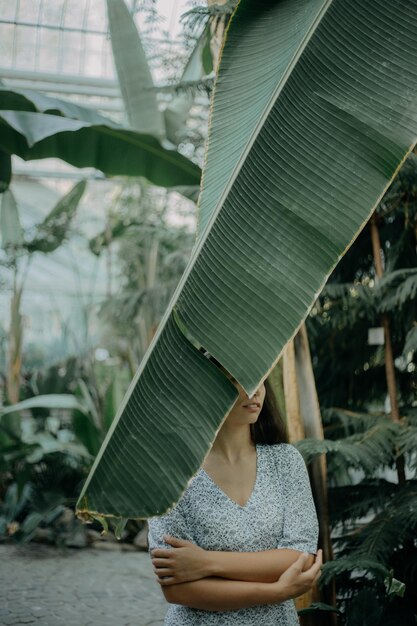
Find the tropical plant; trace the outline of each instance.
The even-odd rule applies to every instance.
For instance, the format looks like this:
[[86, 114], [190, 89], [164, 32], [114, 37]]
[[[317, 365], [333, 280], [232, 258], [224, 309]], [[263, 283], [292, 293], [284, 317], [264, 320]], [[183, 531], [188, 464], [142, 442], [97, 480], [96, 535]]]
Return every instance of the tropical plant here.
[[[126, 111], [130, 126], [140, 132], [145, 132], [161, 139], [168, 139], [174, 146], [179, 144], [179, 133], [186, 122], [194, 100], [193, 94], [189, 92], [177, 93], [166, 105], [162, 112], [158, 105], [157, 92], [143, 45], [132, 15], [123, 0], [107, 0], [108, 21], [114, 59]], [[199, 38], [186, 64], [181, 77], [181, 82], [197, 82], [204, 76], [203, 53], [207, 38], [207, 31]]]
[[[85, 357], [70, 358], [44, 370], [28, 373], [23, 392], [30, 397], [17, 403], [0, 408], [0, 539], [12, 538], [17, 541], [29, 541], [35, 536], [40, 526], [45, 528], [50, 541], [61, 543], [72, 539], [73, 534], [80, 531], [78, 522], [71, 517], [65, 524], [61, 523], [61, 516], [68, 516], [64, 509], [73, 510], [83, 481], [110, 425], [124, 390], [124, 382], [118, 370], [102, 372], [98, 364], [94, 367]], [[137, 532], [137, 524], [130, 529]]]
[[[414, 539], [417, 528], [417, 477], [414, 453], [417, 444], [416, 415], [408, 415], [399, 425], [383, 414], [361, 413], [328, 408], [324, 413], [325, 440], [321, 441], [306, 439], [298, 442], [297, 446], [308, 463], [326, 453], [329, 479], [330, 520], [335, 559], [324, 564], [319, 584], [321, 588], [335, 578], [338, 605], [347, 626], [414, 625], [417, 612], [415, 578], [417, 555]], [[399, 453], [406, 456], [410, 477], [405, 483], [393, 483], [386, 471], [394, 471]], [[370, 610], [362, 612], [367, 602]]]
[[[415, 155], [410, 155], [377, 208], [374, 217], [380, 234], [381, 246], [380, 258], [386, 273], [377, 281], [371, 234], [375, 224], [365, 228], [335, 269], [307, 319], [315, 372], [324, 421], [325, 441], [307, 439], [297, 444], [309, 463], [326, 453], [329, 475], [330, 520], [336, 560], [324, 565], [321, 585], [335, 580], [344, 622], [351, 626], [414, 624], [417, 613], [415, 579], [416, 550], [414, 539], [417, 525], [416, 494], [416, 359], [411, 337], [417, 321], [415, 301], [415, 269], [417, 265], [417, 198], [416, 191], [417, 161]], [[388, 316], [395, 374], [394, 381], [399, 418], [395, 420], [395, 404], [387, 393], [386, 361], [390, 358], [379, 326], [382, 314]], [[398, 472], [398, 461], [403, 458], [405, 472]]]
[[[43, 412], [44, 419], [20, 415], [20, 411], [26, 411], [32, 407], [41, 407], [46, 404], [41, 397], [27, 400], [10, 407], [3, 408], [0, 414], [0, 539], [12, 538], [18, 541], [29, 541], [41, 525], [51, 527], [53, 535], [58, 542], [61, 535], [58, 520], [64, 511], [65, 506], [74, 506], [81, 484], [90, 469], [92, 457], [84, 446], [74, 440], [74, 436], [68, 428], [61, 426], [60, 421], [53, 417], [47, 417]], [[48, 398], [49, 408], [57, 408], [70, 410], [79, 405], [73, 396], [52, 396]]]
[[194, 237], [189, 227], [171, 224], [169, 195], [163, 190], [157, 191], [143, 182], [127, 184], [119, 193], [109, 215], [107, 227], [90, 241], [90, 249], [97, 255], [104, 253], [110, 255], [113, 248], [117, 248], [117, 291], [113, 292], [100, 304], [99, 317], [106, 325], [107, 330], [102, 333], [102, 341], [112, 353], [125, 354], [129, 365], [135, 364], [131, 373], [132, 377], [139, 361], [144, 355], [178, 281], [186, 266], [192, 247]]
[[43, 221], [25, 233], [21, 227], [19, 217], [19, 209], [11, 189], [6, 190], [1, 197], [1, 219], [0, 228], [2, 239], [2, 247], [5, 254], [1, 260], [1, 264], [12, 271], [12, 290], [8, 344], [7, 387], [8, 400], [11, 404], [19, 400], [20, 375], [22, 362], [22, 351], [23, 331], [21, 311], [21, 300], [27, 274], [33, 254], [38, 253], [48, 254], [55, 251], [65, 240], [68, 236], [77, 207], [86, 187], [86, 181], [81, 179], [66, 195], [60, 199]]
[[[414, 47], [403, 49], [416, 35], [415, 7], [408, 4], [394, 7], [380, 2], [266, 2], [241, 1], [229, 25], [216, 82], [204, 178], [200, 196], [198, 234], [190, 261], [98, 455], [77, 505], [80, 517], [143, 517], [164, 512], [180, 495], [187, 482], [200, 465], [221, 422], [236, 400], [236, 388], [198, 349], [203, 345], [251, 395], [272, 369], [285, 346], [308, 313], [330, 273], [365, 224], [401, 164], [416, 142], [417, 129], [413, 117], [407, 113], [417, 100]], [[403, 75], [399, 76], [397, 68], [400, 58]], [[238, 113], [244, 101], [244, 115]]]
[[164, 148], [156, 138], [147, 133], [139, 133], [129, 128], [120, 125], [92, 110], [63, 100], [46, 96], [30, 90], [13, 90], [0, 86], [0, 154], [4, 166], [0, 171], [0, 179], [3, 189], [7, 188], [11, 178], [11, 155], [15, 154], [26, 160], [49, 158], [59, 158], [77, 167], [94, 167], [109, 175], [144, 176], [155, 184], [168, 187], [178, 185], [199, 185], [200, 171], [198, 166], [175, 150]]

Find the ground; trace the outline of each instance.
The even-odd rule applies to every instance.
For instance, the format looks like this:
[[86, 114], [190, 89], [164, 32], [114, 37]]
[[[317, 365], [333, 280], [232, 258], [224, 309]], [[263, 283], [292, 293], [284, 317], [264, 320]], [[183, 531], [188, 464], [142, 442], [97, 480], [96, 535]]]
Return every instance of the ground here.
[[65, 552], [45, 545], [29, 544], [25, 546], [0, 545], [0, 626], [17, 626], [30, 624], [41, 626], [161, 626], [167, 607], [162, 591], [156, 582], [148, 554], [144, 552], [103, 551], [90, 548], [80, 549], [67, 548]]

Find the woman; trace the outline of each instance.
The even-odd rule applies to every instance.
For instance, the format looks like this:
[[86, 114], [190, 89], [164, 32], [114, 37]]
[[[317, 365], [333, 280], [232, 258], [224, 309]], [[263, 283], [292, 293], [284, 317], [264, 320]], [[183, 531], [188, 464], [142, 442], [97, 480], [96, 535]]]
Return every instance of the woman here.
[[296, 448], [288, 443], [285, 423], [279, 415], [269, 383], [265, 381], [251, 398], [214, 358], [210, 357], [234, 383], [239, 392], [239, 397], [223, 423], [209, 453], [176, 505], [166, 515], [149, 519], [149, 548], [155, 573], [170, 606], [164, 622], [165, 626], [230, 626], [297, 626], [299, 622], [293, 599], [305, 592], [318, 581], [322, 560], [322, 550], [317, 551], [318, 523], [307, 471], [303, 458]]

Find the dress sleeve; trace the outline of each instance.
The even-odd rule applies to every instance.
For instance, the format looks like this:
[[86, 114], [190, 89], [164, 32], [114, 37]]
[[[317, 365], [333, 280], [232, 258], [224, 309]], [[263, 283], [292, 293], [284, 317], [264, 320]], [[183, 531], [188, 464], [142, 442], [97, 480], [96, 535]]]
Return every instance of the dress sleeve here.
[[169, 512], [157, 517], [148, 518], [148, 547], [149, 551], [155, 548], [173, 548], [163, 540], [163, 535], [170, 535], [180, 539], [193, 540], [189, 532], [184, 514], [181, 507], [181, 501], [179, 501]]
[[277, 464], [284, 496], [284, 512], [283, 533], [281, 539], [278, 543], [277, 548], [284, 548], [316, 554], [318, 546], [319, 525], [315, 506], [312, 494], [308, 472], [305, 462], [300, 452], [292, 444], [281, 444], [276, 446]]

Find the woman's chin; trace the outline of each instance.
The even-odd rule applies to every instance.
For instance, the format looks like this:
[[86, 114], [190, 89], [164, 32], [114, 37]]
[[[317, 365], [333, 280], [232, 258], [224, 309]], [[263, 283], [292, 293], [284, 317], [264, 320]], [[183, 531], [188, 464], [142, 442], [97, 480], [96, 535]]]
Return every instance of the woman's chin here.
[[254, 423], [258, 420], [259, 416], [259, 414], [247, 414], [247, 413], [241, 416], [237, 417], [236, 417], [228, 423], [232, 423], [236, 425], [246, 424], [250, 424]]

